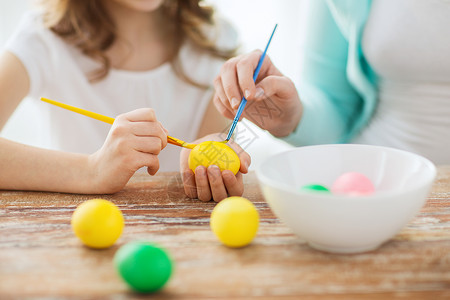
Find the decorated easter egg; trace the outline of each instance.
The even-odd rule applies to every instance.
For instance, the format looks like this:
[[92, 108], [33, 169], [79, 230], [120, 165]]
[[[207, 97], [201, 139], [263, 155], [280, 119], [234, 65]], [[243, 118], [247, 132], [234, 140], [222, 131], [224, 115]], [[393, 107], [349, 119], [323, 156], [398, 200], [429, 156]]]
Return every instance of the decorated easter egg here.
[[114, 264], [122, 279], [134, 290], [141, 293], [149, 293], [158, 291], [164, 286], [171, 276], [173, 267], [172, 261], [166, 250], [156, 244], [145, 242], [132, 242], [122, 246], [116, 253], [114, 257]]
[[370, 179], [363, 174], [356, 172], [348, 172], [341, 175], [336, 179], [331, 188], [332, 193], [337, 194], [344, 194], [357, 196], [364, 195], [369, 195], [375, 192], [374, 186]]
[[220, 241], [225, 245], [231, 247], [242, 247], [248, 245], [256, 235], [259, 225], [259, 215], [257, 210], [253, 203], [247, 199], [242, 197], [230, 197], [223, 200], [216, 205], [212, 212], [210, 220], [210, 226], [213, 232]]
[[188, 161], [190, 169], [194, 172], [197, 167], [201, 165], [207, 167], [211, 165], [217, 165], [221, 171], [226, 170], [230, 170], [235, 174], [239, 171], [240, 167], [240, 160], [238, 156], [232, 148], [222, 142], [211, 141], [207, 141], [198, 144], [191, 150]]
[[85, 245], [94, 248], [107, 248], [114, 244], [116, 240], [120, 237], [124, 227], [124, 219], [122, 214], [118, 207], [111, 202], [103, 199], [91, 199], [80, 204], [73, 213], [71, 220], [71, 225], [74, 233]]
[[304, 191], [313, 192], [330, 193], [330, 190], [326, 187], [322, 185], [318, 184], [309, 184], [301, 187], [301, 190]]

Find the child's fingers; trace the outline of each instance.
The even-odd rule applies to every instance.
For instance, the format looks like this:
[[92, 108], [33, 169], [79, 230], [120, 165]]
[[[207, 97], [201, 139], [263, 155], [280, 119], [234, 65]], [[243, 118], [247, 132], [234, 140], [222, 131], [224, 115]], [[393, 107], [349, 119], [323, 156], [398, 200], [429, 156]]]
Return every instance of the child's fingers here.
[[226, 188], [229, 196], [242, 196], [242, 195], [244, 191], [244, 186], [243, 182], [242, 173], [238, 172], [235, 176], [231, 171], [225, 169], [222, 173], [223, 181]]
[[181, 175], [182, 177], [185, 194], [190, 198], [193, 199], [198, 197], [196, 184], [195, 180], [195, 176], [192, 170], [188, 169], [188, 170], [183, 171]]
[[164, 149], [167, 144], [167, 135], [166, 131], [159, 122], [131, 122], [131, 131], [135, 136], [142, 137], [156, 137], [160, 139], [159, 143], [156, 144], [160, 146], [160, 149]]
[[122, 115], [125, 116], [128, 121], [135, 122], [145, 121], [146, 122], [153, 121], [157, 121], [155, 111], [151, 108], [141, 108], [126, 113], [126, 114]]
[[162, 148], [162, 142], [160, 138], [158, 137], [152, 137], [142, 136], [140, 137], [134, 137], [133, 144], [133, 148], [138, 151], [151, 154], [157, 155], [161, 152]]
[[248, 173], [248, 169], [251, 163], [251, 156], [238, 145], [237, 143], [231, 141], [227, 144], [238, 154], [240, 161], [240, 169], [239, 171], [245, 174]]
[[195, 180], [197, 188], [198, 199], [205, 202], [211, 200], [211, 192], [208, 180], [206, 168], [203, 166], [198, 166], [195, 171]]
[[158, 121], [158, 123], [160, 127], [163, 131], [165, 135], [164, 139], [162, 141], [162, 149], [164, 149], [167, 145], [167, 136], [169, 135], [169, 131], [163, 126], [161, 122]]
[[188, 162], [188, 158], [191, 150], [189, 149], [183, 148], [180, 153], [180, 172], [182, 177], [184, 190], [186, 195], [190, 198], [197, 198], [197, 191], [194, 172], [189, 168]]
[[167, 134], [169, 134], [169, 131], [163, 126], [161, 122], [158, 121], [159, 124], [162, 130]]
[[137, 170], [138, 169], [142, 167], [147, 166], [147, 170], [150, 175], [155, 175], [159, 168], [160, 167], [158, 157], [155, 155], [141, 152], [137, 152], [137, 156], [139, 160], [138, 166]]
[[240, 154], [239, 152], [240, 164], [240, 169], [239, 171], [244, 174], [247, 174], [249, 170], [249, 167], [251, 163], [251, 157], [247, 152], [243, 151]]
[[132, 122], [131, 125], [131, 131], [134, 135], [139, 136], [154, 136], [155, 134], [156, 133], [161, 132], [165, 133], [164, 129], [161, 126], [159, 122], [141, 122], [137, 121], [139, 122]]
[[228, 194], [226, 190], [222, 179], [222, 175], [221, 171], [219, 167], [215, 165], [210, 165], [207, 169], [208, 178], [210, 187], [211, 189], [212, 197], [216, 203], [226, 198]]

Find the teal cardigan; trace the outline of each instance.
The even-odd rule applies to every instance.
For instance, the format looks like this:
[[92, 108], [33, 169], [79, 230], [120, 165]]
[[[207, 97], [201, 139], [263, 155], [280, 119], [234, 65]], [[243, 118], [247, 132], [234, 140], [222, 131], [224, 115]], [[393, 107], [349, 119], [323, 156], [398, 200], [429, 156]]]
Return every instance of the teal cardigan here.
[[304, 107], [302, 119], [294, 132], [282, 139], [296, 146], [335, 143], [348, 143], [367, 124], [374, 112], [377, 103], [376, 76], [364, 58], [361, 45], [362, 32], [370, 10], [371, 0], [314, 0], [309, 2], [311, 9], [307, 26], [303, 63], [299, 88], [299, 94]]

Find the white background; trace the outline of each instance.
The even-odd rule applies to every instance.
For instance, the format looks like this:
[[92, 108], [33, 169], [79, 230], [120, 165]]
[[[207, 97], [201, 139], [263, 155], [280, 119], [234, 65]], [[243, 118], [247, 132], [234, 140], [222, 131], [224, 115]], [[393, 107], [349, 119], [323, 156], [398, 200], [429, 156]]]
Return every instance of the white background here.
[[[268, 55], [281, 71], [295, 82], [298, 80], [300, 64], [299, 58], [302, 46], [303, 34], [303, 23], [307, 4], [305, 0], [210, 0], [206, 2], [216, 7], [218, 13], [226, 17], [236, 28], [239, 33], [242, 46], [242, 52], [248, 52], [255, 49], [264, 49], [274, 25], [278, 24], [277, 31], [268, 50]], [[38, 116], [34, 114], [33, 104], [26, 98], [19, 106], [2, 131], [0, 136], [24, 143], [44, 147], [37, 133], [36, 127]], [[251, 132], [251, 138], [255, 141], [245, 146], [245, 150], [252, 155], [253, 168], [267, 156], [288, 148], [286, 144], [274, 139], [267, 133], [260, 130], [250, 123], [246, 122], [241, 132]], [[32, 8], [33, 2], [29, 0], [0, 0], [0, 48], [2, 48], [20, 20], [23, 13]]]

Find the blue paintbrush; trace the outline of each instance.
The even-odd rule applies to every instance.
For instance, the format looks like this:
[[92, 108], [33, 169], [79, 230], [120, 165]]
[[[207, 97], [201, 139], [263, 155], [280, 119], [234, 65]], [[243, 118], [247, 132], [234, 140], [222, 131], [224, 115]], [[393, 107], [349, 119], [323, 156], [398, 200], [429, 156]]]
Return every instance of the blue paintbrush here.
[[[247, 102], [246, 98], [242, 96], [242, 99], [237, 111], [236, 115], [231, 126], [226, 139], [225, 142], [228, 142], [230, 139], [241, 116], [242, 113]], [[258, 62], [258, 64], [254, 72], [253, 79], [256, 83], [257, 78], [263, 62], [266, 55], [266, 53], [271, 41], [277, 27], [277, 24], [276, 24], [271, 35], [269, 40], [266, 46], [264, 51], [261, 56]]]

